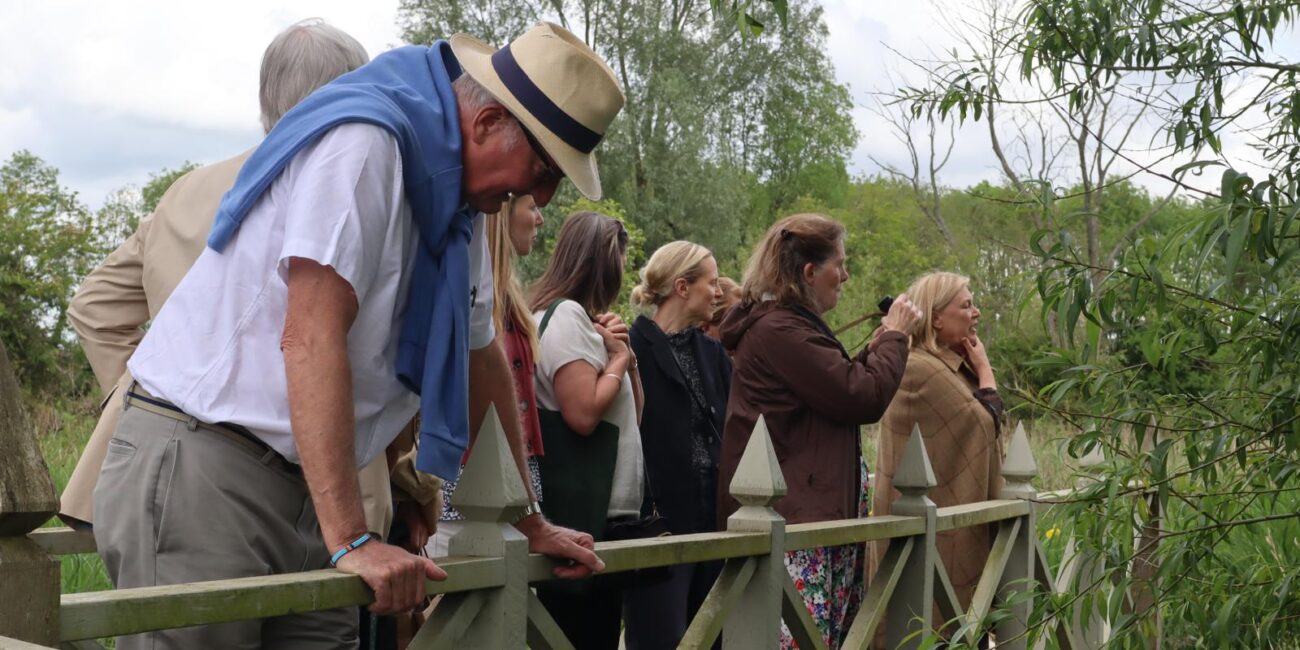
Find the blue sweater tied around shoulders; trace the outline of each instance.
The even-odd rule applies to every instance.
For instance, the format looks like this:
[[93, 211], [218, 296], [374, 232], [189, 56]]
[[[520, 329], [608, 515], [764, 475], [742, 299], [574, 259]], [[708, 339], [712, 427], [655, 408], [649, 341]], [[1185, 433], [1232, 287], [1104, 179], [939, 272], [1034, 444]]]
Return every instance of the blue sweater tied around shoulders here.
[[421, 427], [417, 469], [454, 480], [468, 441], [468, 315], [470, 307], [468, 270], [473, 211], [461, 204], [462, 160], [458, 109], [451, 82], [462, 73], [448, 43], [441, 40], [430, 47], [409, 46], [383, 53], [366, 65], [340, 77], [310, 95], [283, 116], [240, 170], [234, 186], [223, 196], [207, 245], [219, 253], [234, 238], [243, 218], [295, 155], [332, 128], [346, 122], [369, 123], [386, 129], [397, 140], [402, 160], [404, 189], [419, 236], [396, 359], [398, 380], [421, 397]]

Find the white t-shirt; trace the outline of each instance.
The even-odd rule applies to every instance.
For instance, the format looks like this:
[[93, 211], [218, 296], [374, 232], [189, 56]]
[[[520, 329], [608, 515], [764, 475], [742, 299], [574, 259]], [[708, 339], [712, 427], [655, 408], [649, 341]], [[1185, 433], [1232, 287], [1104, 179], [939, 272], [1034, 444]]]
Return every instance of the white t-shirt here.
[[[557, 372], [567, 364], [577, 361], [587, 362], [599, 372], [608, 364], [608, 356], [602, 339], [582, 307], [576, 302], [566, 300], [557, 306], [540, 341], [540, 352], [536, 367], [536, 400], [540, 407], [556, 411], [561, 410], [555, 395], [554, 380]], [[618, 428], [619, 435], [615, 468], [607, 517], [639, 515], [642, 501], [644, 462], [631, 380], [625, 372], [621, 388], [610, 406], [602, 416], [602, 420]], [[545, 314], [545, 309], [532, 314], [539, 326]]]
[[[293, 463], [299, 459], [291, 431], [284, 363], [280, 345], [287, 308], [288, 261], [292, 257], [306, 258], [333, 268], [355, 291], [359, 308], [347, 340], [353, 382], [357, 467], [363, 466], [383, 451], [419, 409], [419, 398], [396, 379], [396, 352], [418, 236], [403, 189], [401, 156], [396, 140], [381, 127], [353, 122], [336, 127], [299, 152], [246, 215], [238, 231], [220, 254], [206, 247], [160, 311], [127, 367], [148, 392], [170, 401], [202, 422], [241, 424]], [[472, 349], [483, 348], [493, 340], [491, 267], [484, 232], [484, 219], [478, 215], [470, 248], [471, 309], [469, 342]]]

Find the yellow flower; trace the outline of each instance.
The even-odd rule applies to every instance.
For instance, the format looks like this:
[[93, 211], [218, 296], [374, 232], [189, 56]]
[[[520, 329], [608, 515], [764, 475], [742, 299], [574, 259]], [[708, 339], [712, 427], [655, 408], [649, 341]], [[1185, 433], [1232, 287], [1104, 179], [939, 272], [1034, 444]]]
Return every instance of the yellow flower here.
[[1044, 535], [1046, 540], [1051, 540], [1052, 538], [1060, 533], [1059, 527], [1058, 527], [1047, 530]]

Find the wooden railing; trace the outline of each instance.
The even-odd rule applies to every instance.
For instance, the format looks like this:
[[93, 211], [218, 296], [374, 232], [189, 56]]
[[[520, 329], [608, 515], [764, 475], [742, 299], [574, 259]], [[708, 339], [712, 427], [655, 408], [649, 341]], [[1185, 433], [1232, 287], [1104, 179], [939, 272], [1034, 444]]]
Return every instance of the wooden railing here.
[[[1023, 427], [1016, 427], [1002, 468], [1006, 484], [998, 500], [938, 509], [926, 495], [936, 482], [919, 430], [913, 431], [893, 484], [902, 495], [892, 504], [895, 515], [787, 526], [773, 506], [787, 490], [764, 420], [759, 419], [729, 489], [741, 505], [722, 532], [596, 544], [607, 573], [712, 560], [725, 560], [724, 568], [681, 643], [681, 648], [709, 648], [720, 635], [726, 650], [775, 648], [783, 620], [802, 649], [826, 648], [783, 563], [786, 550], [890, 540], [887, 553], [870, 581], [862, 607], [849, 628], [845, 648], [868, 648], [883, 620], [888, 647], [915, 648], [946, 621], [956, 619], [968, 640], [991, 630], [999, 648], [1026, 648], [1034, 599], [1058, 589], [1037, 537], [1037, 493], [1030, 484], [1038, 472]], [[59, 595], [58, 555], [95, 552], [92, 536], [67, 529], [31, 529], [52, 514], [50, 502], [19, 496], [0, 500], [0, 648], [97, 648], [96, 639], [163, 629], [263, 618], [371, 603], [372, 594], [359, 578], [333, 570], [86, 593]], [[572, 648], [529, 586], [552, 580], [553, 561], [527, 551], [527, 540], [507, 523], [526, 503], [526, 494], [495, 412], [490, 412], [457, 488], [458, 508], [467, 517], [463, 530], [450, 541], [451, 556], [435, 559], [450, 575], [444, 582], [427, 582], [428, 592], [444, 596], [410, 646], [415, 650], [443, 648]], [[934, 543], [938, 532], [979, 525], [994, 525], [997, 534], [970, 607], [961, 609]], [[1037, 647], [1086, 648], [1101, 644], [1058, 616], [1036, 629]], [[50, 481], [43, 466], [20, 454], [0, 457], [0, 476], [20, 487]], [[995, 608], [1005, 612], [988, 631], [984, 623]]]

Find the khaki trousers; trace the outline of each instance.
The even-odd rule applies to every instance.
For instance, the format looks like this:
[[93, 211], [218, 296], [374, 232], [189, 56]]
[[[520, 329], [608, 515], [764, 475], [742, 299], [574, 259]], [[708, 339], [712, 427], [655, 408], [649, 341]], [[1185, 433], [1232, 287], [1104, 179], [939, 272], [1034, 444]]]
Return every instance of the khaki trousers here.
[[[200, 425], [192, 428], [185, 423], [128, 404], [108, 448], [94, 496], [95, 539], [110, 576], [118, 589], [285, 573], [327, 568], [329, 555], [323, 543], [310, 495], [301, 473], [274, 456]], [[157, 649], [357, 648], [358, 610], [354, 607], [282, 617], [161, 631], [119, 638], [118, 650]]]

